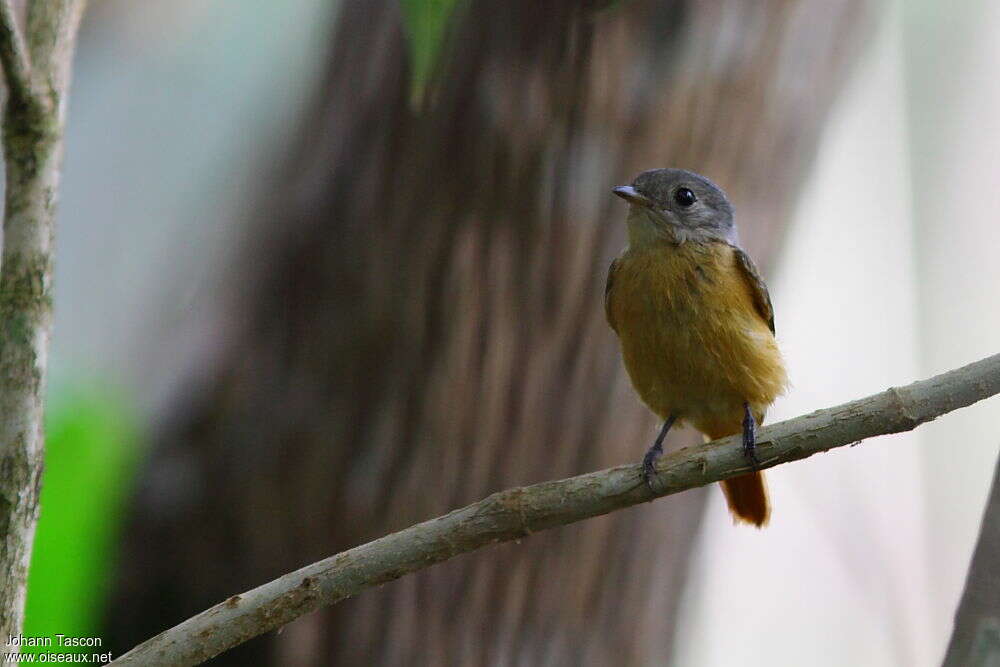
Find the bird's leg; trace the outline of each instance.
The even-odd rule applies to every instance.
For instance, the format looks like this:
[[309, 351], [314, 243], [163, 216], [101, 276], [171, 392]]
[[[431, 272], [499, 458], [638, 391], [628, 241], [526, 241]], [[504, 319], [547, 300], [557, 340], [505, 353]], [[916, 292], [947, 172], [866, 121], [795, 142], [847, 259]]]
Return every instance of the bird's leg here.
[[759, 467], [760, 463], [756, 455], [756, 421], [748, 402], [744, 402], [744, 418], [742, 423], [743, 429], [743, 444], [744, 454], [756, 470]]
[[655, 475], [655, 461], [663, 454], [663, 442], [668, 432], [676, 419], [676, 415], [670, 414], [664, 422], [662, 427], [653, 445], [647, 451], [643, 460], [643, 477], [650, 490], [654, 490], [652, 484], [652, 480]]

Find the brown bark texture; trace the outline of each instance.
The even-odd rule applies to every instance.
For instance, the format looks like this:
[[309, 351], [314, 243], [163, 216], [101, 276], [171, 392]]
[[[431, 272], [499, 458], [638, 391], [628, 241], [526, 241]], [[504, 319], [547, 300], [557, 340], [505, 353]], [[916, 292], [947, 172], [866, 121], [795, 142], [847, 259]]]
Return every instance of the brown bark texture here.
[[[405, 28], [394, 0], [344, 0], [336, 20], [327, 73], [290, 161], [269, 193], [231, 277], [240, 295], [223, 305], [229, 326], [214, 344], [217, 354], [179, 393], [156, 437], [129, 521], [108, 628], [118, 653], [224, 598], [307, 563], [482, 498], [492, 492], [639, 459], [656, 426], [629, 388], [601, 304], [605, 271], [624, 241], [624, 208], [608, 191], [647, 167], [680, 166], [704, 173], [723, 186], [736, 204], [744, 245], [765, 268], [769, 265], [837, 89], [864, 36], [870, 18], [864, 0], [739, 2], [460, 2], [434, 75], [419, 102], [412, 95]], [[218, 664], [663, 664], [669, 659], [681, 587], [705, 495], [694, 490], [662, 502], [572, 526], [432, 568], [312, 615], [219, 657]]]

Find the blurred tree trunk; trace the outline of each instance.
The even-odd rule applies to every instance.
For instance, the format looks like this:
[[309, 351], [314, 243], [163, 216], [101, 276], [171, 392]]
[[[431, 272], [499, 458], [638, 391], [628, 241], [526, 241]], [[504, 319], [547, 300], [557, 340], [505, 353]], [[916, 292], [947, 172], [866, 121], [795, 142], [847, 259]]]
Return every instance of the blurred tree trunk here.
[[[461, 8], [421, 103], [413, 102], [406, 35], [397, 2], [391, 0], [345, 0], [338, 17], [328, 70], [290, 166], [267, 200], [233, 280], [240, 295], [225, 305], [231, 328], [219, 335], [217, 356], [177, 399], [155, 443], [128, 529], [108, 633], [122, 650], [229, 595], [296, 567], [502, 489], [639, 459], [657, 426], [629, 389], [601, 303], [606, 267], [624, 242], [624, 207], [608, 191], [643, 169], [670, 165], [695, 169], [722, 184], [737, 205], [744, 243], [765, 268], [773, 257], [829, 107], [870, 19], [865, 0], [823, 0], [599, 3], [467, 0]], [[229, 664], [663, 664], [669, 659], [681, 587], [705, 498], [703, 490], [465, 557], [318, 613], [218, 659]]]
[[944, 667], [985, 667], [1000, 663], [1000, 459], [998, 459], [977, 542], [966, 580], [963, 594], [955, 615], [953, 631], [943, 663]]

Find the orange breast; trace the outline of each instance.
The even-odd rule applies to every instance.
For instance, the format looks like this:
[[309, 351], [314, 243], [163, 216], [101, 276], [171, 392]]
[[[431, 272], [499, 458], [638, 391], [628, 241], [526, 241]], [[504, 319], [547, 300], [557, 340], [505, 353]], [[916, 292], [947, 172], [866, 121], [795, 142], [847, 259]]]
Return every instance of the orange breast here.
[[744, 401], [748, 401], [760, 422], [768, 405], [784, 390], [787, 380], [781, 356], [771, 331], [755, 307], [751, 289], [735, 259], [732, 248], [724, 243], [684, 243], [678, 246], [665, 242], [626, 251], [618, 260], [608, 299], [608, 315], [620, 339], [624, 363], [636, 390], [644, 402], [663, 419], [673, 413], [713, 438], [741, 431]]

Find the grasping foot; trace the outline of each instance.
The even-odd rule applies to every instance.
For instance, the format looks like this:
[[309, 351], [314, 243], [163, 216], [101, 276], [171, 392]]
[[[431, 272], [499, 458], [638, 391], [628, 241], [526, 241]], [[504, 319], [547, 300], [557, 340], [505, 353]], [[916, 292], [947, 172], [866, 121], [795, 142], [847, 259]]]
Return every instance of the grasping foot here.
[[671, 414], [665, 421], [653, 445], [647, 451], [643, 460], [643, 477], [648, 488], [654, 492], [652, 481], [656, 474], [655, 469], [655, 462], [663, 454], [663, 442], [672, 425], [676, 419], [675, 415]]
[[760, 463], [756, 455], [756, 421], [748, 403], [744, 401], [743, 438], [743, 448], [745, 457], [750, 461], [754, 469], [759, 468]]

